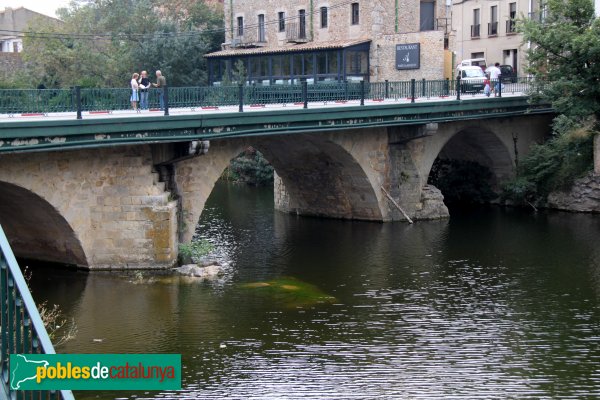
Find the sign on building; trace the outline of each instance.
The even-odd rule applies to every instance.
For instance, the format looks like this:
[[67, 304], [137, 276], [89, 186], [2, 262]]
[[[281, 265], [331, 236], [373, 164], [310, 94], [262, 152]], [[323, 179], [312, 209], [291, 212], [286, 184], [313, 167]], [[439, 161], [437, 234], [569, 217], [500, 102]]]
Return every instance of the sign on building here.
[[420, 67], [420, 43], [415, 43], [411, 44], [396, 44], [396, 67], [398, 70], [419, 69]]

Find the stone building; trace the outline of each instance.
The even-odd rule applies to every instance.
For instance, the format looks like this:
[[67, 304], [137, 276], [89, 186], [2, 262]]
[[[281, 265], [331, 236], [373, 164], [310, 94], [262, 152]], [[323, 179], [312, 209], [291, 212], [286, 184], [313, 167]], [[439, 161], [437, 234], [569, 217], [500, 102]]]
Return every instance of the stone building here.
[[310, 84], [320, 82], [349, 80], [354, 81], [394, 81], [414, 79], [444, 79], [444, 66], [450, 66], [447, 55], [449, 24], [444, 0], [310, 0], [253, 1], [241, 0], [226, 0], [224, 4], [226, 39], [222, 50], [207, 55], [209, 66], [209, 80], [211, 84], [218, 84], [224, 80], [236, 81], [236, 65], [243, 64], [247, 82], [254, 84], [275, 84], [296, 83], [305, 80]]
[[454, 42], [455, 59], [457, 63], [464, 59], [479, 58], [485, 58], [488, 65], [498, 62], [502, 65], [511, 65], [518, 75], [523, 75], [526, 64], [526, 54], [527, 44], [523, 42], [523, 37], [516, 29], [516, 20], [523, 17], [539, 18], [539, 0], [453, 0], [452, 7], [452, 29], [454, 33]]

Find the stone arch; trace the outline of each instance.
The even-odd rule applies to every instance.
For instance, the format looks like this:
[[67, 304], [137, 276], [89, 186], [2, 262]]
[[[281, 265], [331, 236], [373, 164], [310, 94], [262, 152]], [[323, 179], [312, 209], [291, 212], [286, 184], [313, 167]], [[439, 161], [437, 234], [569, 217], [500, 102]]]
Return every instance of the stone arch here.
[[180, 241], [185, 242], [190, 241], [205, 204], [215, 184], [232, 158], [251, 145], [261, 151], [272, 164], [286, 189], [289, 199], [289, 209], [285, 210], [299, 215], [316, 216], [347, 219], [374, 220], [381, 221], [383, 217], [379, 199], [365, 169], [365, 165], [358, 160], [351, 150], [353, 144], [337, 141], [335, 135], [319, 134], [296, 134], [292, 135], [267, 136], [248, 139], [231, 139], [219, 141], [212, 141], [208, 154], [179, 162], [175, 166], [175, 180], [178, 195], [181, 197], [182, 221], [180, 228]]
[[5, 231], [15, 255], [20, 257], [80, 266], [88, 266], [87, 258], [80, 241], [75, 232], [67, 221], [55, 207], [39, 195], [29, 190], [11, 183], [0, 181], [0, 223]]
[[473, 161], [489, 168], [493, 176], [493, 182], [490, 182], [493, 188], [498, 188], [500, 184], [514, 176], [515, 170], [515, 163], [514, 150], [508, 146], [506, 139], [487, 127], [472, 125], [462, 126], [458, 129], [450, 124], [446, 130], [434, 135], [432, 139], [428, 144], [428, 150], [421, 166], [421, 175], [423, 179], [423, 184], [427, 182], [433, 164], [437, 158], [443, 158]]

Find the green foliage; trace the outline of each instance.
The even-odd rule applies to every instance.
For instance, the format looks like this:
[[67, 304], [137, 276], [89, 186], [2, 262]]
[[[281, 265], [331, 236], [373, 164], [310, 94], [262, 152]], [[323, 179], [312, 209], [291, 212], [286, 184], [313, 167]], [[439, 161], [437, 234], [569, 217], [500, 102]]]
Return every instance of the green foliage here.
[[535, 77], [537, 82], [544, 85], [537, 94], [542, 100], [550, 102], [559, 114], [553, 125], [555, 134], [565, 134], [576, 128], [596, 123], [600, 114], [600, 20], [594, 16], [594, 8], [592, 0], [548, 0], [543, 3], [547, 9], [541, 14], [544, 18], [522, 19], [519, 23], [519, 29], [524, 35], [524, 41], [531, 41], [531, 47], [528, 51], [529, 70]]
[[257, 186], [271, 184], [273, 181], [273, 168], [266, 158], [256, 149], [250, 147], [232, 160], [229, 166], [224, 172], [222, 178], [226, 180]]
[[503, 186], [503, 198], [518, 203], [530, 202], [535, 203], [544, 202], [549, 193], [556, 190], [566, 190], [571, 186], [574, 180], [583, 176], [593, 168], [593, 142], [594, 132], [588, 129], [579, 129], [567, 134], [559, 135], [540, 145], [533, 146], [529, 154], [520, 164], [517, 178]]
[[179, 244], [179, 257], [185, 264], [190, 262], [197, 263], [201, 262], [202, 257], [206, 256], [214, 250], [214, 245], [213, 245], [205, 239], [202, 239], [197, 241], [193, 241], [188, 244]]
[[593, 0], [548, 0], [543, 3], [545, 8], [538, 18], [522, 19], [519, 24], [519, 29], [524, 35], [524, 40], [532, 43], [528, 51], [529, 73], [533, 74], [539, 86], [533, 99], [550, 102], [558, 114], [553, 123], [554, 136], [544, 144], [534, 146], [519, 167], [517, 178], [504, 186], [503, 198], [518, 202], [543, 203], [551, 191], [568, 189], [576, 179], [584, 175], [593, 168], [593, 137], [598, 130], [598, 122], [600, 115], [600, 20], [594, 16]]
[[488, 203], [497, 196], [493, 191], [490, 185], [492, 178], [492, 174], [488, 168], [473, 161], [451, 159], [449, 160], [437, 158], [432, 168], [429, 178], [429, 182], [443, 192], [445, 204], [477, 204]]
[[79, 85], [85, 87], [127, 87], [133, 73], [147, 70], [152, 80], [154, 71], [160, 69], [166, 77], [169, 86], [198, 86], [205, 83], [207, 72], [203, 54], [219, 49], [224, 39], [222, 28], [222, 5], [209, 6], [203, 1], [181, 0], [174, 2], [163, 0], [126, 0], [96, 1], [76, 0], [71, 3], [69, 8], [59, 11], [64, 24], [58, 24], [40, 21], [32, 25], [29, 31], [60, 34], [65, 36], [29, 35], [25, 38], [23, 57], [26, 61], [29, 74], [35, 84], [43, 83], [47, 88]]

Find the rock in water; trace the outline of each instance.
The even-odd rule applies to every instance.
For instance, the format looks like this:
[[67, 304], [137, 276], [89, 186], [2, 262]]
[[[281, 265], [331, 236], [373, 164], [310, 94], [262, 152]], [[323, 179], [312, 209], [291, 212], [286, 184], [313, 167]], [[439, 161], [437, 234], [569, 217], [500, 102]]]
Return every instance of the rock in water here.
[[219, 265], [215, 264], [206, 266], [200, 266], [197, 264], [187, 264], [175, 269], [176, 272], [182, 275], [187, 276], [200, 278], [205, 279], [211, 279], [216, 277], [223, 272], [223, 267]]
[[563, 192], [559, 191], [553, 192], [548, 196], [548, 207], [561, 210], [579, 212], [583, 212], [600, 213], [600, 176], [591, 173], [586, 176], [575, 181], [569, 192]]
[[421, 201], [416, 210], [415, 211], [414, 219], [424, 220], [443, 219], [449, 217], [449, 212], [447, 207], [444, 203], [444, 197], [439, 189], [432, 185], [426, 185], [422, 188]]

